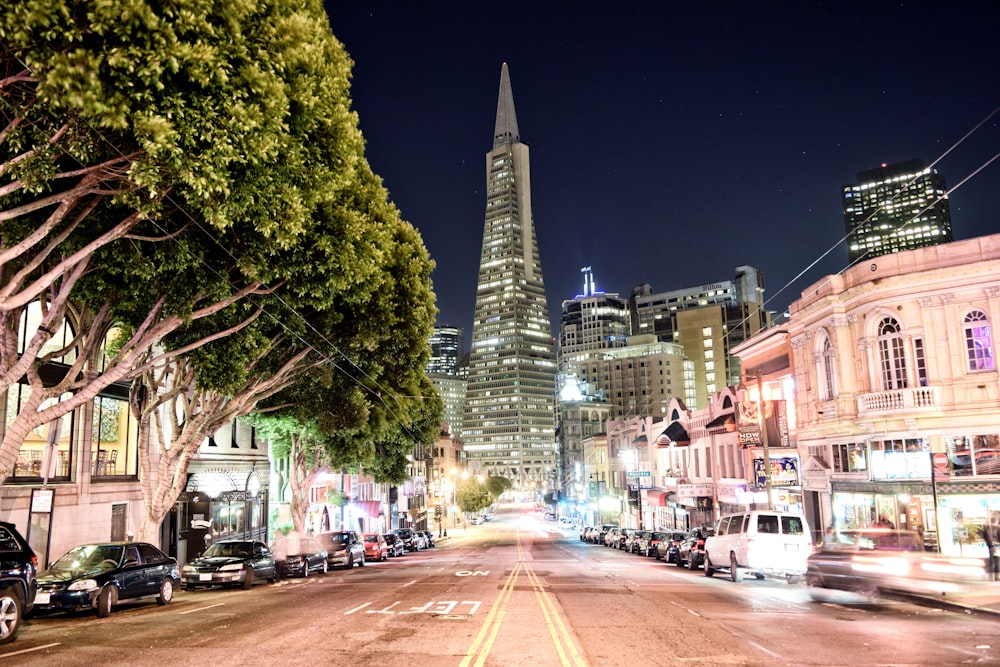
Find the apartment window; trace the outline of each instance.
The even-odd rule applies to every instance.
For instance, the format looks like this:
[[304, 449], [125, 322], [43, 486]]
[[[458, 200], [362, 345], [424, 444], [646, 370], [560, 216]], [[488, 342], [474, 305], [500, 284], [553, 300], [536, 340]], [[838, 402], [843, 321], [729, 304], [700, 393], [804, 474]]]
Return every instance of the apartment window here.
[[819, 385], [821, 393], [821, 400], [831, 400], [836, 396], [835, 379], [835, 358], [832, 344], [826, 332], [821, 332], [819, 339], [819, 357], [817, 367], [817, 372], [819, 380]]
[[966, 315], [964, 319], [964, 329], [968, 360], [968, 368], [969, 372], [980, 371], [991, 371], [995, 369], [989, 320], [986, 314], [980, 310], [975, 310]]
[[927, 370], [925, 351], [922, 338], [915, 338], [913, 342], [914, 350], [914, 360], [918, 386], [925, 387], [929, 385]]
[[857, 472], [861, 472], [868, 469], [867, 460], [867, 447], [865, 443], [848, 443], [846, 444], [834, 444], [832, 449], [833, 471], [842, 473]]
[[881, 390], [903, 389], [907, 387], [905, 354], [904, 353], [904, 343], [900, 325], [893, 317], [886, 317], [878, 324], [876, 345], [877, 343]]

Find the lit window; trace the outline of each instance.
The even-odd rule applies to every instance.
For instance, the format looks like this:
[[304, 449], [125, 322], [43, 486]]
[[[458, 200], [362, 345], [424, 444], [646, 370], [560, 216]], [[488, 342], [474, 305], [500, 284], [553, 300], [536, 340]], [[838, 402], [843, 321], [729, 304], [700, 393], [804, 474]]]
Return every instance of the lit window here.
[[969, 313], [964, 320], [964, 328], [968, 359], [968, 371], [991, 371], [995, 369], [995, 363], [993, 355], [991, 332], [987, 315], [982, 311], [976, 310]]

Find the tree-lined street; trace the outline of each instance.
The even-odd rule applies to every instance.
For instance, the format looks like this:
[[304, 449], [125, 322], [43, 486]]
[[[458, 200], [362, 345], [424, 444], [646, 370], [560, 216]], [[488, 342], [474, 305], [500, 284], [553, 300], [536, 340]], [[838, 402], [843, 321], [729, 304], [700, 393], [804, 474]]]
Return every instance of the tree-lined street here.
[[996, 664], [1000, 651], [996, 641], [997, 621], [899, 601], [824, 603], [811, 602], [805, 587], [771, 579], [738, 583], [579, 541], [577, 533], [524, 508], [506, 508], [491, 522], [452, 531], [439, 547], [356, 569], [240, 590], [183, 592], [164, 608], [151, 604], [124, 606], [105, 620], [86, 615], [32, 619], [23, 627], [19, 641], [0, 650], [0, 662], [22, 665], [150, 664], [161, 661], [176, 665], [276, 664], [295, 665], [383, 663], [433, 665], [628, 665], [637, 664], [772, 665], [911, 665]]

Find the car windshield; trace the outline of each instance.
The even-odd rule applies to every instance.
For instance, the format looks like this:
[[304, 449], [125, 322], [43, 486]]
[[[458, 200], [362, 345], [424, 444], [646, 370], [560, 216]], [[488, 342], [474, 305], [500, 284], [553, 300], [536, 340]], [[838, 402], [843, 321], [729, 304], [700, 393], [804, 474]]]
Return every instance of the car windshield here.
[[344, 533], [330, 533], [332, 534], [327, 534], [321, 537], [321, 541], [326, 542], [335, 546], [345, 544], [347, 540], [347, 535]]
[[106, 569], [116, 568], [121, 563], [124, 547], [117, 545], [83, 545], [75, 548], [64, 555], [51, 565], [51, 569], [75, 571], [92, 569], [100, 567]]
[[233, 543], [223, 542], [218, 542], [210, 546], [203, 554], [204, 557], [233, 557], [246, 558], [250, 556], [251, 552], [251, 544], [246, 542], [237, 542]]
[[378, 543], [379, 540], [379, 536], [375, 535], [366, 535], [365, 538], [365, 542], [372, 543]]

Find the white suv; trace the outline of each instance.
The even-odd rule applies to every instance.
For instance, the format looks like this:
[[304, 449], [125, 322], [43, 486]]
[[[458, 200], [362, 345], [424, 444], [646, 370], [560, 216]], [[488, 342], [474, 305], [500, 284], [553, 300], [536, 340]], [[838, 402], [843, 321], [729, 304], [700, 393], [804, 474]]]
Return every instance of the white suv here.
[[811, 534], [803, 517], [798, 514], [758, 510], [722, 516], [716, 523], [714, 534], [706, 539], [704, 573], [711, 578], [717, 569], [728, 569], [733, 582], [741, 582], [744, 572], [752, 574], [758, 579], [763, 579], [766, 574], [785, 576], [790, 583], [796, 583], [806, 570], [807, 559], [812, 550]]

